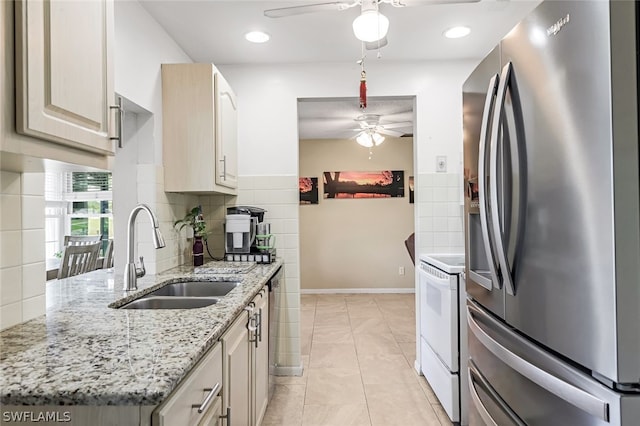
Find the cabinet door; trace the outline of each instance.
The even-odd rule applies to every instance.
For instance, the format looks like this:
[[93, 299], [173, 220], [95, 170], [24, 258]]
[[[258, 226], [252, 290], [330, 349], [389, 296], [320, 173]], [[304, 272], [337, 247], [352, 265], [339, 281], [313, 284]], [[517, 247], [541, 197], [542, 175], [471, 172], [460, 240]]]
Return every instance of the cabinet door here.
[[222, 338], [224, 355], [223, 362], [223, 382], [224, 408], [230, 408], [232, 417], [232, 425], [250, 425], [250, 398], [251, 394], [250, 389], [250, 348], [249, 335], [247, 327], [248, 321], [248, 315], [243, 312], [228, 330]]
[[221, 417], [222, 403], [222, 397], [216, 397], [216, 399], [213, 403], [211, 407], [205, 414], [201, 421], [198, 424], [198, 426], [221, 426], [223, 425]]
[[114, 104], [112, 47], [113, 41], [113, 0], [74, 1], [64, 0], [33, 1], [21, 0], [16, 3], [16, 119], [18, 132], [81, 149], [102, 154], [114, 154], [114, 143], [109, 138], [109, 128], [110, 106]]
[[254, 300], [259, 318], [258, 340], [257, 347], [254, 346], [253, 354], [254, 384], [253, 388], [254, 392], [254, 425], [260, 425], [265, 414], [268, 402], [269, 384], [268, 346], [269, 338], [269, 317], [268, 294], [268, 290], [265, 286], [263, 290]]
[[216, 179], [216, 184], [232, 188], [237, 188], [237, 133], [238, 129], [237, 120], [237, 107], [235, 94], [223, 76], [217, 71], [215, 75], [216, 99], [216, 156], [217, 160], [216, 164], [217, 168]]

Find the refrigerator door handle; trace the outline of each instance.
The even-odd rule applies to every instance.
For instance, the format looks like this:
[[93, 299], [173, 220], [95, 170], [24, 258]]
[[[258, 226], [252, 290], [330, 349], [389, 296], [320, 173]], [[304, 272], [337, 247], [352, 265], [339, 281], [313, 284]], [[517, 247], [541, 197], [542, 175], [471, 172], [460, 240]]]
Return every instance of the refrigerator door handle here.
[[502, 121], [504, 113], [506, 97], [509, 86], [509, 82], [512, 71], [512, 63], [508, 62], [503, 68], [497, 93], [496, 110], [493, 116], [492, 130], [489, 151], [489, 166], [493, 177], [489, 183], [490, 204], [493, 233], [495, 237], [496, 253], [500, 267], [500, 275], [506, 288], [507, 293], [511, 295], [515, 295], [515, 289], [506, 253], [506, 248], [502, 236], [499, 214], [498, 185], [497, 172], [498, 174], [498, 159], [499, 131]]
[[609, 421], [609, 404], [593, 395], [580, 389], [565, 381], [550, 374], [512, 352], [495, 340], [481, 328], [480, 324], [474, 319], [474, 314], [483, 315], [477, 308], [471, 305], [467, 305], [467, 320], [469, 329], [475, 336], [487, 349], [508, 366], [520, 374], [556, 396], [591, 415], [607, 422]]
[[[490, 274], [493, 285], [496, 289], [500, 289], [501, 285], [497, 273], [498, 267], [495, 260], [492, 239], [495, 239], [495, 235], [491, 236], [490, 234], [488, 218], [488, 202], [485, 195], [487, 190], [486, 179], [486, 162], [488, 145], [487, 142], [488, 134], [491, 129], [489, 122], [495, 107], [495, 102], [500, 78], [497, 73], [490, 80], [485, 100], [480, 136], [479, 147], [478, 176], [478, 197], [482, 237], [489, 267]], [[491, 291], [491, 285], [487, 286], [481, 281], [474, 281]]]
[[479, 414], [486, 426], [500, 426], [493, 418], [481, 400], [476, 389], [476, 383], [485, 390], [485, 391], [500, 408], [513, 422], [516, 426], [526, 426], [526, 423], [521, 420], [517, 415], [504, 401], [491, 386], [481, 374], [473, 362], [469, 359], [468, 370], [468, 380], [471, 399]]

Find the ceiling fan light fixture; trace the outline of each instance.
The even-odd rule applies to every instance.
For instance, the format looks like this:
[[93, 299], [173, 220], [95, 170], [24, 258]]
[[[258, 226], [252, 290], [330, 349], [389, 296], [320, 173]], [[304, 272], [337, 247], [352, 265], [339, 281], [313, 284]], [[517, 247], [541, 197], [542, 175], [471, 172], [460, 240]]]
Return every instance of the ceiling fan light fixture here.
[[365, 10], [353, 22], [353, 30], [356, 38], [364, 42], [374, 42], [383, 39], [387, 34], [389, 27], [389, 21], [387, 17], [375, 10]]
[[372, 138], [372, 136], [365, 132], [360, 133], [356, 138], [357, 143], [365, 147], [371, 148], [370, 147], [374, 146], [374, 142]]
[[245, 39], [253, 43], [264, 43], [268, 41], [269, 41], [270, 37], [267, 33], [260, 31], [252, 31], [245, 34]]
[[372, 139], [375, 145], [376, 146], [380, 145], [385, 139], [385, 137], [380, 134], [376, 132], [374, 132], [371, 136]]
[[460, 38], [465, 37], [470, 34], [471, 30], [469, 27], [463, 26], [456, 26], [458, 27], [453, 27], [446, 30], [443, 34], [446, 37], [452, 39]]

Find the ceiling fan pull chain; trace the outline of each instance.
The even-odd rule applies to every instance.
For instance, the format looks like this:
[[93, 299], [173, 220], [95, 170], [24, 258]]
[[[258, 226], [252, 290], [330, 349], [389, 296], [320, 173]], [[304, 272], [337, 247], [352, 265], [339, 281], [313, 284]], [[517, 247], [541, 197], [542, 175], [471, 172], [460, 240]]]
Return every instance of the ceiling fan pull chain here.
[[367, 106], [367, 95], [366, 90], [367, 92], [366, 81], [366, 73], [364, 70], [361, 73], [360, 88], [360, 96], [359, 101], [360, 105], [359, 105], [361, 109], [365, 109]]

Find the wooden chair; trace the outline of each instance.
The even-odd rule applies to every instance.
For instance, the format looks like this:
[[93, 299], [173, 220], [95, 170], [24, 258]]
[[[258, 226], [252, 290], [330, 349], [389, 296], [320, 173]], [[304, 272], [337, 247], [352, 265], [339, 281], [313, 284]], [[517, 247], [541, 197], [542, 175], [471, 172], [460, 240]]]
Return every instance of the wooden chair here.
[[113, 267], [113, 240], [109, 238], [107, 246], [105, 250], [104, 256], [102, 264], [102, 268], [104, 269]]
[[409, 254], [413, 264], [415, 265], [415, 233], [412, 233], [405, 241], [404, 243]]
[[101, 240], [102, 236], [100, 235], [81, 236], [77, 235], [64, 235], [64, 246], [66, 247], [71, 245], [75, 246], [80, 245], [87, 245], [102, 241]]
[[58, 274], [57, 278], [60, 279], [69, 277], [92, 271], [96, 269], [98, 256], [102, 243], [97, 241], [97, 243], [85, 245], [69, 245], [65, 247], [60, 266], [58, 270]]

